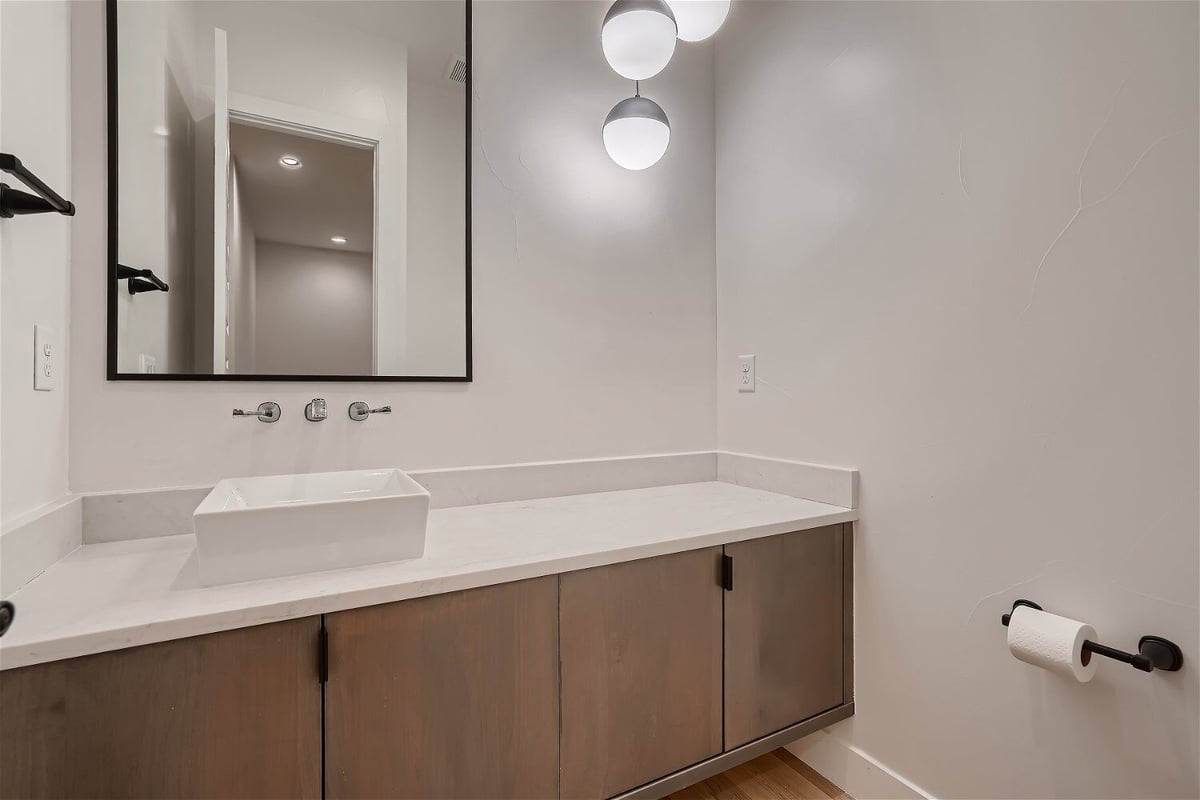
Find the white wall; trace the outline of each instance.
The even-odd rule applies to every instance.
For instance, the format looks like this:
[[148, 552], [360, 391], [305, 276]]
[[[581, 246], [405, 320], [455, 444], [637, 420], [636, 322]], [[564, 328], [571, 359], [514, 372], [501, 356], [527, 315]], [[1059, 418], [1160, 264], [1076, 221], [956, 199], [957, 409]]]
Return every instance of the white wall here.
[[255, 364], [263, 374], [329, 374], [360, 375], [370, 373], [372, 361], [372, 262], [370, 253], [340, 251], [259, 240], [256, 247], [255, 310]]
[[228, 239], [227, 275], [231, 288], [228, 294], [227, 322], [228, 326], [226, 348], [231, 364], [230, 373], [254, 373], [256, 369], [257, 325], [257, 243], [256, 233], [245, 202], [242, 180], [236, 162], [231, 158], [228, 173], [227, 235]]
[[[202, 0], [192, 3], [201, 31], [217, 26], [228, 31], [228, 76], [231, 110], [249, 111], [358, 136], [362, 122], [378, 141], [376, 173], [378, 177], [377, 218], [383, 222], [376, 227], [375, 238], [379, 367], [364, 374], [408, 374], [404, 361], [408, 295], [406, 279], [407, 259], [407, 52], [404, 46], [376, 31], [364, 31], [343, 20], [330, 21], [327, 2], [268, 3], [237, 0]], [[271, 42], [271, 57], [264, 58], [261, 42]]]
[[406, 276], [407, 315], [405, 373], [416, 375], [463, 375], [466, 347], [464, 316], [466, 242], [462, 234], [465, 225], [464, 88], [445, 82], [445, 87], [436, 87], [414, 80], [408, 84], [408, 254]]
[[[939, 797], [1197, 797], [1198, 703], [1198, 336], [1197, 5], [1136, 3], [779, 3], [737, 4], [717, 43], [718, 438], [723, 449], [857, 466], [862, 470], [861, 520], [856, 539], [856, 715], [833, 734]], [[1108, 662], [1089, 685], [1074, 684], [1017, 662], [1007, 652], [999, 616], [1023, 595], [1059, 613], [1091, 620], [1104, 642], [1131, 649], [1145, 632], [1165, 635], [1182, 644], [1188, 665], [1183, 673], [1148, 675]], [[757, 354], [758, 392], [737, 394], [733, 377], [737, 353]]]
[[[606, 3], [528, 1], [475, 4], [475, 115], [473, 142], [475, 382], [470, 384], [126, 383], [104, 381], [104, 242], [103, 31], [100, 3], [74, 6], [74, 189], [83, 208], [74, 223], [72, 291], [75, 370], [72, 392], [71, 488], [81, 491], [204, 483], [225, 476], [391, 464], [428, 467], [707, 449], [714, 445], [714, 331], [712, 60], [707, 46], [683, 47], [664, 76], [643, 84], [643, 92], [659, 99], [675, 125], [671, 149], [659, 166], [642, 173], [626, 172], [611, 162], [603, 150], [600, 127], [609, 108], [631, 90], [604, 62], [597, 35]], [[230, 417], [230, 410], [271, 399], [284, 405], [282, 421], [271, 425]], [[395, 408], [390, 416], [355, 424], [337, 410], [358, 399]], [[303, 406], [313, 395], [329, 398], [331, 419], [317, 426], [304, 421]], [[113, 424], [136, 410], [136, 425]]]
[[[59, 498], [67, 492], [68, 432], [68, 245], [73, 221], [55, 213], [0, 220], [0, 407], [0, 515], [4, 522]], [[66, 198], [71, 199], [70, 102], [70, 46], [68, 5], [60, 2], [5, 2], [0, 5], [0, 151], [16, 155], [28, 168]], [[33, 391], [34, 324], [46, 324], [57, 331], [58, 386], [52, 393]], [[4, 174], [3, 181], [15, 189], [26, 189], [18, 180]], [[97, 248], [103, 252], [103, 238]]]
[[137, 85], [139, 90], [121, 94], [119, 169], [121, 185], [138, 189], [119, 193], [119, 252], [121, 263], [138, 268], [150, 268], [171, 287], [171, 293], [128, 294], [123, 282], [117, 296], [118, 320], [118, 364], [121, 371], [138, 372], [140, 354], [155, 357], [158, 372], [192, 372], [191, 292], [193, 252], [192, 223], [194, 204], [193, 166], [194, 44], [195, 33], [188, 4], [170, 3], [121, 4], [119, 14], [123, 45], [118, 54], [118, 74], [122, 84]]

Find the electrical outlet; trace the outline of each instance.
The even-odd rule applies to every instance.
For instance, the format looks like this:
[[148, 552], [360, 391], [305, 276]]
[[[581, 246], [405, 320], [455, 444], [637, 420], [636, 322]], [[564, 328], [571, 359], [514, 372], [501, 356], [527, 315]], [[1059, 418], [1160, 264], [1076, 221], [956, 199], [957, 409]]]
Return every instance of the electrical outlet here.
[[53, 329], [43, 325], [35, 325], [34, 337], [35, 351], [35, 361], [34, 390], [39, 391], [52, 391], [56, 384], [58, 366], [56, 337]]
[[755, 355], [750, 354], [738, 356], [737, 388], [739, 392], [755, 392], [756, 385], [755, 366]]

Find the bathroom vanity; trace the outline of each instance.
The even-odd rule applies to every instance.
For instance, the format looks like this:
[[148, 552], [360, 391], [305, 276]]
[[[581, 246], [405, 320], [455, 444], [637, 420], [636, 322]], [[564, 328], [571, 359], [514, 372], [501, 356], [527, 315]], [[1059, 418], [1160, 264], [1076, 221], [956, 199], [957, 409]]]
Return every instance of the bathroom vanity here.
[[852, 714], [852, 509], [711, 481], [431, 510], [425, 555], [422, 559], [223, 586], [201, 586], [195, 573], [194, 538], [183, 535], [84, 546], [17, 593], [20, 622], [0, 648], [1, 794], [5, 797], [574, 797], [661, 796]]

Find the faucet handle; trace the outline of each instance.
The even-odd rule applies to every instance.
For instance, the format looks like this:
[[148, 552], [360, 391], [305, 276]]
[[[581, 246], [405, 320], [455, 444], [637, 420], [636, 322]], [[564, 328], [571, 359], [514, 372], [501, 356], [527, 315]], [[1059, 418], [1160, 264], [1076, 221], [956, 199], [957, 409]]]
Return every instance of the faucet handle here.
[[278, 421], [281, 416], [281, 409], [278, 403], [268, 401], [260, 404], [256, 411], [247, 411], [240, 409], [233, 409], [232, 414], [234, 417], [245, 416], [257, 417], [260, 422], [271, 423]]
[[351, 419], [357, 421], [362, 421], [372, 414], [391, 414], [392, 410], [390, 405], [383, 406], [375, 409], [370, 408], [366, 402], [361, 401], [357, 401], [350, 404], [348, 412]]

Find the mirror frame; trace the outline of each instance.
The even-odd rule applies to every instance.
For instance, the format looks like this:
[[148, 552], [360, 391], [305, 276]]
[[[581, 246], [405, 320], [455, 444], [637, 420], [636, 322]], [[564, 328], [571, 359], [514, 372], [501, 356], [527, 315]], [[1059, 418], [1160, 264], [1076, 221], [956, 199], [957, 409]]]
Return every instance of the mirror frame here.
[[472, 0], [462, 0], [465, 6], [465, 50], [467, 62], [465, 89], [465, 247], [464, 251], [465, 289], [465, 361], [463, 374], [448, 376], [370, 375], [232, 374], [162, 373], [150, 374], [119, 372], [117, 358], [117, 294], [119, 287], [117, 278], [118, 248], [118, 100], [117, 55], [118, 39], [117, 0], [106, 0], [107, 168], [107, 343], [107, 381], [193, 381], [384, 382], [471, 382], [473, 378], [472, 277], [472, 84], [473, 62], [472, 37]]

